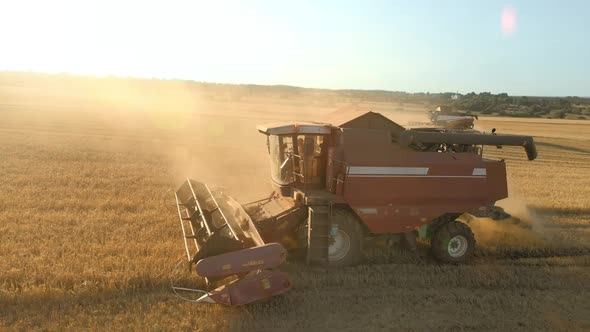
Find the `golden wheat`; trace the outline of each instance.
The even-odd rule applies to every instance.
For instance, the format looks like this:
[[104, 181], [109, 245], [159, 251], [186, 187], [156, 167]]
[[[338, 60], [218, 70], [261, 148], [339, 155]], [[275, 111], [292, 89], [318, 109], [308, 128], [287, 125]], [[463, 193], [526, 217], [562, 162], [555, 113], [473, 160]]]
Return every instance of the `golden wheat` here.
[[[185, 303], [172, 296], [167, 275], [183, 254], [179, 229], [168, 191], [188, 176], [227, 187], [243, 202], [265, 196], [269, 190], [265, 140], [254, 129], [256, 123], [287, 119], [314, 119], [344, 105], [315, 104], [307, 100], [285, 100], [261, 97], [243, 98], [239, 103], [224, 101], [205, 101], [182, 86], [156, 93], [126, 86], [92, 93], [92, 88], [83, 86], [44, 94], [42, 90], [2, 89], [0, 105], [0, 329], [95, 330], [221, 330], [280, 329], [284, 330], [435, 329], [590, 329], [590, 131], [590, 122], [514, 119], [481, 119], [478, 124], [487, 131], [496, 126], [501, 133], [525, 133], [538, 136], [539, 160], [528, 162], [521, 148], [485, 149], [486, 157], [507, 159], [510, 190], [514, 199], [503, 203], [523, 220], [522, 224], [492, 224], [482, 219], [472, 224], [481, 244], [473, 263], [462, 266], [437, 265], [423, 247], [416, 256], [395, 250], [375, 257], [371, 264], [328, 271], [290, 262], [282, 267], [294, 277], [295, 290], [270, 301], [240, 308]], [[360, 103], [357, 107], [377, 109], [395, 117], [401, 106], [397, 103]], [[201, 281], [184, 272], [182, 281], [199, 287]], [[419, 110], [421, 105], [403, 105], [406, 109]]]

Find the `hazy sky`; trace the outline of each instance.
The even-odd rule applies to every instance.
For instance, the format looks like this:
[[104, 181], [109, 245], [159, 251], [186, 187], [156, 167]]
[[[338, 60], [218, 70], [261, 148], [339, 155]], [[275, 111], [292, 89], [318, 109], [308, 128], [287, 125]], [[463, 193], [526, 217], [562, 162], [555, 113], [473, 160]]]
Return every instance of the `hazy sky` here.
[[283, 84], [309, 87], [399, 90], [412, 92], [471, 91], [506, 92], [517, 95], [567, 95], [590, 96], [590, 1], [342, 1], [280, 1], [165, 1], [59, 1], [0, 0], [0, 69], [87, 74], [190, 79], [209, 82]]

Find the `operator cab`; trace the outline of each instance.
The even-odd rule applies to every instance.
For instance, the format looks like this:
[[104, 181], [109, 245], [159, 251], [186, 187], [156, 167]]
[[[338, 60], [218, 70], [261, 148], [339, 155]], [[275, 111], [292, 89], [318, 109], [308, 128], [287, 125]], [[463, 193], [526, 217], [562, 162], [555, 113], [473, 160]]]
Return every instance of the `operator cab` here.
[[301, 122], [297, 123], [276, 123], [256, 126], [259, 131], [267, 136], [267, 144], [270, 158], [271, 178], [273, 185], [283, 195], [288, 196], [293, 187], [303, 189], [319, 189], [324, 187], [325, 180], [326, 157], [333, 126], [328, 124], [308, 122]]

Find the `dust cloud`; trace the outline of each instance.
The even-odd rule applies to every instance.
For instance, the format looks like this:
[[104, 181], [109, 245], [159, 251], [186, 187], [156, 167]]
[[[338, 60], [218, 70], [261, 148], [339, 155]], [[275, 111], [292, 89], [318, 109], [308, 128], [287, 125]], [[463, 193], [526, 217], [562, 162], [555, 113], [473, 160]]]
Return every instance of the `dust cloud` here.
[[265, 137], [257, 132], [255, 128], [259, 121], [242, 117], [239, 110], [227, 109], [218, 111], [224, 116], [211, 115], [206, 112], [192, 112], [186, 120], [185, 128], [174, 132], [166, 147], [159, 147], [166, 158], [175, 183], [182, 183], [187, 177], [223, 189], [242, 203], [268, 196], [271, 191], [270, 183], [268, 155]]
[[398, 110], [400, 111], [382, 111], [387, 117], [399, 124], [405, 127], [410, 128], [418, 127], [431, 126], [430, 115], [425, 111], [405, 111]]
[[72, 94], [87, 96], [84, 102], [94, 108], [79, 106], [95, 116], [95, 121], [102, 128], [108, 128], [109, 137], [101, 141], [101, 148], [124, 153], [131, 153], [141, 156], [149, 155], [163, 160], [167, 171], [164, 175], [175, 189], [188, 178], [226, 189], [242, 203], [268, 196], [271, 190], [265, 137], [256, 131], [256, 124], [268, 122], [269, 113], [256, 111], [258, 104], [232, 101], [222, 92], [218, 91], [213, 94], [190, 83], [180, 82], [143, 81], [108, 79], [94, 81], [82, 81], [74, 87], [66, 81], [59, 86], [60, 91], [66, 88], [73, 89]]
[[469, 224], [473, 231], [479, 245], [483, 245], [489, 247], [525, 247], [529, 248], [554, 247], [562, 245], [561, 241], [547, 229], [547, 216], [542, 215], [534, 211], [526, 201], [516, 195], [511, 194], [508, 198], [500, 201], [496, 204], [506, 210], [512, 217], [505, 220], [496, 221], [488, 218], [473, 218], [469, 220]]

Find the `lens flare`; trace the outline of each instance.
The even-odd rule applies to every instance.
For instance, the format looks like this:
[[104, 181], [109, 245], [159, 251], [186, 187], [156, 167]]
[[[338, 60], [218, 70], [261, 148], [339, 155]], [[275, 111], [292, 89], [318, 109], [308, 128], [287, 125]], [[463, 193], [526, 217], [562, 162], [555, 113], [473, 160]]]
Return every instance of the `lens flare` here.
[[505, 6], [502, 12], [501, 19], [501, 29], [504, 35], [506, 36], [510, 36], [516, 31], [517, 19], [516, 11], [514, 8], [510, 6]]

